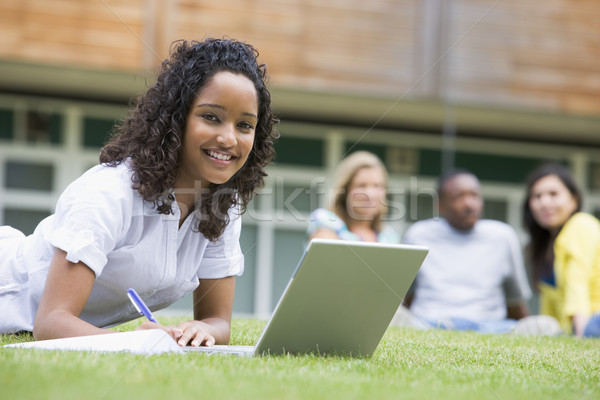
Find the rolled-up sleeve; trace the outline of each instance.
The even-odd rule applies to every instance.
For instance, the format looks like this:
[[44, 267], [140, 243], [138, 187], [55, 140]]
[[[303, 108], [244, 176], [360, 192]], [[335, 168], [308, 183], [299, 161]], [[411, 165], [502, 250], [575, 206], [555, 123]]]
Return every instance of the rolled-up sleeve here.
[[98, 277], [107, 260], [106, 254], [96, 241], [96, 236], [91, 229], [67, 227], [59, 227], [53, 231], [49, 240], [49, 244], [66, 252], [66, 259], [71, 262], [75, 263], [82, 262], [92, 269]]
[[102, 167], [92, 172], [88, 172], [69, 186], [58, 201], [53, 226], [45, 232], [46, 239], [49, 244], [66, 252], [66, 259], [74, 263], [83, 262], [99, 276], [107, 262], [107, 254], [114, 249], [117, 241], [131, 217], [131, 204], [133, 200], [132, 190], [130, 186], [130, 179], [123, 179], [116, 176], [123, 170], [110, 167]]

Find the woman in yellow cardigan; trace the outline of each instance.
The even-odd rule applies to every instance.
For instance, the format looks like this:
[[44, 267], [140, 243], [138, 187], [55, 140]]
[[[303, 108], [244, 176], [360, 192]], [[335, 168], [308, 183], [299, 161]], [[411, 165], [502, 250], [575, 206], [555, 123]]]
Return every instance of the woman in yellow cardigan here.
[[540, 290], [540, 313], [554, 316], [566, 332], [573, 333], [578, 337], [589, 336], [600, 337], [600, 222], [592, 215], [581, 212], [581, 194], [572, 176], [564, 166], [556, 164], [546, 164], [531, 173], [527, 187], [527, 197], [524, 203], [524, 223], [530, 234], [529, 248], [534, 270], [534, 278]]

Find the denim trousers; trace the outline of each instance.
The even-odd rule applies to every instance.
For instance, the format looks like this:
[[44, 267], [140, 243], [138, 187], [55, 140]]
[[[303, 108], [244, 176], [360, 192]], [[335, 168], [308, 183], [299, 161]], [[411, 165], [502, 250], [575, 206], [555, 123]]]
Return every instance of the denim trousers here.
[[483, 333], [505, 333], [511, 331], [518, 322], [515, 320], [509, 319], [478, 321], [474, 321], [462, 318], [453, 317], [441, 320], [428, 320], [427, 322], [431, 327], [444, 329], [464, 331], [475, 331]]
[[588, 322], [584, 331], [584, 337], [600, 337], [600, 313], [596, 314], [594, 314]]

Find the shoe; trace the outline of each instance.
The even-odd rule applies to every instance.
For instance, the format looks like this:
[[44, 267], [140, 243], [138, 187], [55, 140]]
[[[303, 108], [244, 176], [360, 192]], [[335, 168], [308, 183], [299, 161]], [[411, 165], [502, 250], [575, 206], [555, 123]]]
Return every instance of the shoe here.
[[511, 332], [513, 334], [533, 336], [557, 336], [562, 334], [563, 332], [558, 322], [554, 317], [547, 315], [533, 315], [520, 319]]

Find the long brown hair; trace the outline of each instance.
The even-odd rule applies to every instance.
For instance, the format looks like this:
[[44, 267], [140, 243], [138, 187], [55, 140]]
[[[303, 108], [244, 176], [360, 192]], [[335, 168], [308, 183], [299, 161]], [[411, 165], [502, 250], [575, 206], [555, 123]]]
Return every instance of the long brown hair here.
[[530, 206], [531, 191], [534, 185], [541, 179], [547, 176], [553, 175], [559, 178], [571, 193], [577, 200], [576, 212], [581, 211], [581, 193], [574, 179], [568, 169], [564, 165], [553, 163], [549, 163], [541, 166], [530, 173], [526, 183], [527, 194], [523, 204], [523, 219], [524, 225], [530, 236], [530, 240], [527, 250], [534, 269], [534, 282], [537, 282], [543, 276], [549, 273], [553, 265], [554, 255], [553, 249], [554, 239], [549, 231], [538, 224], [533, 216]]
[[180, 159], [186, 120], [196, 96], [216, 73], [226, 71], [243, 75], [252, 81], [256, 89], [259, 102], [258, 119], [252, 151], [243, 167], [226, 183], [219, 185], [211, 185], [210, 190], [196, 193], [195, 228], [207, 238], [214, 241], [220, 237], [229, 221], [228, 211], [237, 205], [244, 212], [255, 191], [264, 185], [264, 167], [269, 164], [274, 155], [274, 142], [279, 135], [273, 125], [279, 121], [273, 116], [270, 94], [266, 86], [267, 79], [266, 66], [257, 62], [258, 52], [250, 45], [235, 40], [210, 38], [200, 42], [182, 40], [174, 43], [170, 58], [164, 61], [156, 83], [141, 97], [128, 117], [117, 124], [110, 142], [101, 149], [100, 162], [113, 166], [128, 160], [134, 172], [133, 186], [146, 201], [153, 203], [161, 214], [172, 214], [172, 191], [180, 170]]

